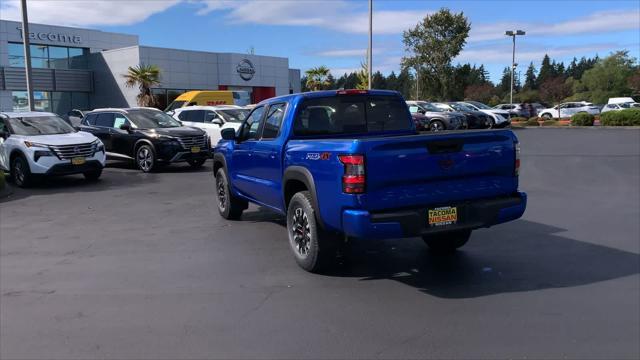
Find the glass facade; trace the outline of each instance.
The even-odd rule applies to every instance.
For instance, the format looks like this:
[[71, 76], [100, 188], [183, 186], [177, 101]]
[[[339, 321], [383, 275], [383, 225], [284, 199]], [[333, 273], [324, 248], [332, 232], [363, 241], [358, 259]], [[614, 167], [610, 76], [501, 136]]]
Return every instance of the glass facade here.
[[[60, 92], [38, 91], [34, 91], [34, 106], [36, 111], [52, 112], [61, 115], [65, 115], [72, 109], [77, 109], [84, 110], [89, 109], [89, 94], [78, 92]], [[13, 111], [29, 111], [28, 106], [27, 91], [12, 91], [13, 105]]]
[[[33, 68], [71, 69], [88, 69], [88, 63], [87, 57], [89, 53], [89, 49], [83, 48], [66, 47], [49, 45], [43, 45], [31, 44], [30, 48]], [[8, 43], [9, 66], [14, 67], [25, 67], [23, 43]]]
[[155, 107], [161, 110], [163, 110], [180, 95], [190, 90], [182, 89], [168, 89], [156, 88], [151, 90], [152, 94], [155, 96], [157, 103]]

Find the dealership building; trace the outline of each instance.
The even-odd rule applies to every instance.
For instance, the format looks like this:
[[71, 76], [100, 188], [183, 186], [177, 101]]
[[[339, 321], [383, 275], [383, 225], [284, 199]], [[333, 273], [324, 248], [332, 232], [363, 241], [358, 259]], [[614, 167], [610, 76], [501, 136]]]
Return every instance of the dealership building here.
[[[138, 89], [126, 87], [123, 75], [127, 73], [128, 67], [143, 64], [157, 65], [161, 71], [160, 85], [152, 89], [161, 109], [182, 93], [191, 90], [241, 90], [249, 92], [253, 103], [274, 96], [300, 92], [300, 70], [289, 68], [288, 58], [248, 54], [208, 52], [141, 46], [137, 35], [106, 32], [97, 30], [36, 24], [29, 24], [35, 108], [39, 110], [65, 114], [72, 109], [90, 109], [102, 107], [124, 107], [135, 106]], [[27, 109], [27, 99], [21, 22], [0, 20], [0, 111], [18, 111]]]

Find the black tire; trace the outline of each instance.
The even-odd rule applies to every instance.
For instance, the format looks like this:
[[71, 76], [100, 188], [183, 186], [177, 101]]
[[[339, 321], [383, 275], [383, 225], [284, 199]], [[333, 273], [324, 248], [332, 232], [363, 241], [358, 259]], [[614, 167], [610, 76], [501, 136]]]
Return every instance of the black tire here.
[[207, 159], [206, 158], [204, 159], [191, 159], [187, 161], [189, 165], [193, 168], [199, 168], [205, 163]]
[[20, 154], [14, 157], [11, 161], [10, 168], [11, 178], [14, 184], [19, 187], [24, 188], [29, 187], [33, 182], [33, 177], [28, 163], [24, 156]]
[[336, 258], [337, 251], [339, 243], [339, 238], [324, 231], [319, 225], [314, 208], [312, 204], [312, 198], [309, 191], [303, 191], [295, 194], [290, 201], [287, 212], [287, 230], [290, 246], [298, 265], [305, 270], [311, 272], [319, 272], [327, 269]]
[[429, 125], [429, 130], [435, 132], [446, 130], [446, 128], [443, 122], [439, 120], [433, 120]]
[[216, 196], [218, 204], [218, 209], [221, 216], [226, 219], [231, 220], [239, 219], [241, 217], [242, 213], [248, 206], [247, 202], [234, 196], [231, 192], [227, 174], [225, 170], [222, 168], [216, 172]]
[[552, 119], [552, 117], [550, 113], [545, 113], [541, 115], [541, 117], [548, 120]]
[[153, 171], [157, 165], [157, 161], [155, 151], [152, 146], [146, 144], [142, 144], [136, 148], [136, 152], [135, 157], [136, 166], [141, 170], [146, 173]]
[[445, 233], [430, 235], [426, 235], [422, 237], [425, 242], [433, 252], [440, 253], [450, 253], [463, 246], [470, 240], [471, 230], [459, 230]]
[[100, 177], [102, 173], [102, 169], [97, 169], [99, 170], [95, 170], [84, 172], [83, 174], [86, 180], [89, 181], [97, 181]]
[[491, 118], [488, 125], [488, 128], [495, 128], [496, 125], [495, 120], [496, 119]]

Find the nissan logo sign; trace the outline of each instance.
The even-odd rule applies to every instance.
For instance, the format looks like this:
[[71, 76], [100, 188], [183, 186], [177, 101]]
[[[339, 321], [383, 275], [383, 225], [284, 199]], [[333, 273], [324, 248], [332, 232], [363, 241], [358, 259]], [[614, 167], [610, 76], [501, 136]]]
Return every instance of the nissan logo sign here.
[[236, 69], [236, 70], [239, 75], [243, 80], [248, 81], [252, 79], [255, 73], [255, 69], [254, 66], [251, 61], [247, 59], [243, 59], [237, 64]]

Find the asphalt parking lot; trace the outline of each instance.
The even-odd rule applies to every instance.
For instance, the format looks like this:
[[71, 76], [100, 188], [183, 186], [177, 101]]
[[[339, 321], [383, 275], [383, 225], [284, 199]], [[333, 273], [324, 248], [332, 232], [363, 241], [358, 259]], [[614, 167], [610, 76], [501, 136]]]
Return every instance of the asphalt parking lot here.
[[351, 263], [324, 275], [309, 274], [297, 267], [289, 251], [282, 218], [252, 206], [237, 223], [222, 220], [216, 212], [210, 163], [198, 172], [183, 166], [173, 166], [160, 173], [144, 174], [121, 163], [110, 163], [98, 184], [85, 183], [81, 176], [54, 179], [49, 186], [13, 190], [13, 194], [0, 200], [0, 358], [170, 358], [599, 358], [640, 358], [640, 130], [576, 129], [518, 129], [522, 147], [521, 188], [529, 193], [529, 207], [522, 220], [475, 232], [469, 244], [452, 257], [439, 257], [429, 253], [420, 239], [360, 242]]

